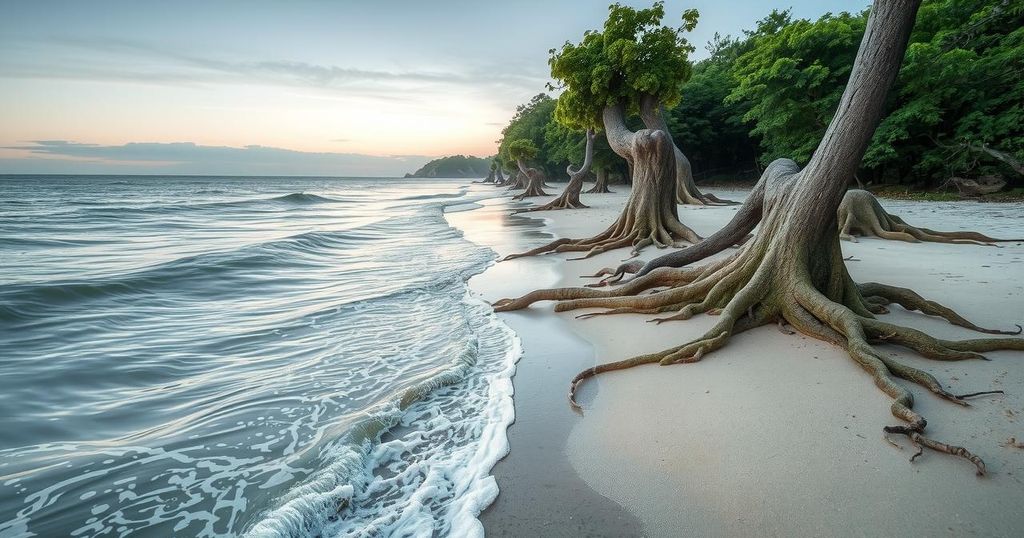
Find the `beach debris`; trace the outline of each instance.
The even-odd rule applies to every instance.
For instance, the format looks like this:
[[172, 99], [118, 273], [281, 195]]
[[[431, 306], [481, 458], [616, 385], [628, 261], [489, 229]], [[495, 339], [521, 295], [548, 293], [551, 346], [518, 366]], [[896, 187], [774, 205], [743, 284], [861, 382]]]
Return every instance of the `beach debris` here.
[[999, 446], [1007, 447], [1011, 448], [1024, 449], [1024, 442], [1018, 441], [1016, 437], [1010, 437], [1006, 441]]

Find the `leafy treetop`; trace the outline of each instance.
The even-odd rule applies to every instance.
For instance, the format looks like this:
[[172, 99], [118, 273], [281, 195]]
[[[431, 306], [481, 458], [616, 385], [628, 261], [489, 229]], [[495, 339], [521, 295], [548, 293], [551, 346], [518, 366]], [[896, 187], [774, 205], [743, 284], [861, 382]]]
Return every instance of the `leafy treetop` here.
[[530, 160], [537, 156], [539, 150], [535, 144], [530, 140], [526, 139], [512, 140], [508, 145], [508, 153], [511, 158], [516, 161], [523, 160]]
[[555, 119], [574, 129], [602, 128], [601, 116], [604, 108], [623, 102], [634, 112], [642, 95], [652, 95], [670, 108], [679, 102], [681, 87], [690, 78], [691, 66], [688, 56], [695, 49], [682, 35], [695, 27], [699, 15], [697, 10], [689, 9], [682, 12], [682, 25], [674, 28], [662, 24], [664, 5], [661, 1], [646, 9], [637, 9], [613, 3], [602, 31], [587, 31], [579, 44], [567, 42], [559, 49], [550, 49], [551, 76], [559, 83], [550, 89], [561, 88], [563, 92], [558, 99]]

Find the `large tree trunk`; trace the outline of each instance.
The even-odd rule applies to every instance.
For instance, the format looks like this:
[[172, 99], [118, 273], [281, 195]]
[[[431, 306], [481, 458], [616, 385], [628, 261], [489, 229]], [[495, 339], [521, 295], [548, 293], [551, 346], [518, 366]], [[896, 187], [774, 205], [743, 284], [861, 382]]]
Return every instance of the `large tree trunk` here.
[[596, 181], [594, 186], [585, 192], [589, 194], [606, 193], [612, 193], [608, 187], [608, 172], [606, 168], [602, 167], [596, 167], [595, 169]]
[[[498, 310], [521, 308], [539, 300], [557, 300], [556, 311], [584, 308], [605, 308], [590, 315], [631, 312], [650, 314], [674, 312], [656, 321], [683, 320], [702, 313], [718, 314], [718, 322], [699, 339], [664, 351], [599, 366], [581, 372], [572, 382], [569, 400], [576, 406], [575, 393], [582, 381], [602, 372], [655, 363], [663, 365], [694, 362], [725, 345], [732, 335], [769, 323], [788, 324], [809, 336], [844, 347], [852, 359], [869, 373], [882, 391], [893, 399], [891, 413], [906, 424], [884, 427], [886, 433], [905, 435], [916, 446], [960, 456], [974, 463], [979, 476], [985, 472], [983, 460], [965, 449], [924, 437], [926, 419], [913, 410], [913, 396], [897, 379], [920, 385], [940, 397], [964, 406], [969, 395], [950, 394], [932, 374], [908, 365], [873, 346], [882, 342], [901, 345], [936, 361], [984, 358], [978, 353], [999, 349], [1024, 350], [1024, 339], [1000, 338], [948, 341], [877, 319], [890, 301], [927, 314], [940, 316], [954, 324], [991, 334], [1021, 333], [980, 328], [944, 306], [924, 299], [911, 290], [873, 283], [859, 284], [851, 279], [841, 254], [836, 215], [848, 181], [856, 170], [883, 112], [887, 92], [898, 71], [920, 0], [876, 0], [840, 105], [819, 146], [805, 169], [784, 158], [772, 163], [732, 222], [701, 245], [674, 254], [674, 263], [656, 262], [657, 270], [648, 269], [618, 289], [608, 291], [583, 288], [544, 290], [494, 304]], [[761, 222], [757, 236], [736, 253], [697, 268], [682, 267], [680, 260], [688, 264], [719, 252]]]
[[495, 173], [495, 180], [494, 184], [499, 187], [506, 185], [506, 179], [503, 174], [502, 170], [500, 166], [497, 166]]
[[570, 179], [562, 194], [550, 202], [540, 206], [519, 210], [513, 213], [568, 209], [578, 209], [588, 207], [581, 203], [580, 198], [584, 180], [591, 168], [593, 157], [594, 130], [588, 130], [586, 134], [586, 144], [583, 164], [575, 171], [570, 164], [567, 169]]
[[633, 257], [642, 249], [653, 244], [661, 248], [674, 245], [679, 241], [696, 243], [702, 238], [680, 222], [675, 201], [675, 151], [667, 131], [646, 129], [635, 132], [629, 130], [625, 123], [625, 106], [621, 103], [604, 109], [603, 122], [611, 149], [630, 163], [632, 176], [632, 191], [618, 219], [600, 235], [585, 239], [561, 239], [521, 254], [509, 255], [506, 259], [552, 252], [586, 252], [585, 258], [610, 250], [631, 246]]
[[496, 179], [496, 173], [494, 169], [491, 169], [485, 179], [473, 183], [484, 183], [482, 184], [494, 183]]
[[524, 192], [513, 197], [514, 200], [520, 200], [528, 197], [547, 196], [543, 189], [543, 176], [540, 171], [535, 168], [525, 166], [522, 160], [517, 160], [517, 165], [519, 169], [521, 176], [525, 178], [526, 183]]
[[[719, 199], [715, 195], [702, 193], [696, 185], [693, 177], [691, 163], [672, 139], [672, 143], [675, 153], [676, 183], [676, 202], [680, 204], [699, 205], [736, 205], [737, 202]], [[645, 126], [649, 129], [663, 130], [671, 138], [671, 134], [664, 116], [663, 108], [656, 98], [648, 95], [641, 99], [640, 108], [640, 116]]]
[[521, 170], [517, 170], [514, 176], [510, 175], [510, 179], [508, 183], [508, 189], [509, 191], [513, 190], [524, 189], [527, 187], [529, 180], [525, 173]]

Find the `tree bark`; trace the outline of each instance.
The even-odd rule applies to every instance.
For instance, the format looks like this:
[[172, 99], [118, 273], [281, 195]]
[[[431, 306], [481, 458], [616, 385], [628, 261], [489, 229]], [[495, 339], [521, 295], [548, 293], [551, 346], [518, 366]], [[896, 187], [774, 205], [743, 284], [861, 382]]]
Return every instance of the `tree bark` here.
[[612, 193], [608, 187], [608, 173], [606, 168], [602, 167], [597, 167], [593, 170], [595, 171], [596, 179], [595, 185], [590, 189], [584, 192], [589, 194], [608, 193]]
[[591, 168], [593, 157], [594, 130], [588, 130], [585, 136], [586, 142], [584, 160], [580, 168], [574, 171], [570, 164], [567, 169], [570, 179], [562, 194], [550, 202], [540, 206], [518, 210], [513, 213], [533, 212], [538, 211], [587, 208], [587, 206], [581, 203], [580, 198], [584, 180]]
[[513, 200], [520, 200], [528, 197], [547, 196], [543, 189], [543, 175], [535, 168], [527, 167], [521, 159], [516, 160], [521, 176], [519, 177], [524, 177], [526, 183], [524, 192], [513, 197]]
[[600, 235], [585, 239], [560, 239], [524, 253], [509, 255], [505, 259], [551, 252], [586, 252], [585, 258], [610, 250], [631, 246], [633, 257], [642, 249], [652, 244], [662, 248], [684, 241], [696, 243], [702, 238], [680, 222], [675, 201], [675, 151], [666, 131], [646, 129], [635, 132], [629, 130], [625, 123], [625, 105], [620, 103], [604, 108], [603, 119], [606, 135], [612, 149], [631, 164], [633, 184], [630, 196], [618, 219]]
[[873, 283], [858, 284], [851, 279], [841, 254], [836, 212], [883, 112], [886, 95], [899, 69], [920, 0], [875, 0], [851, 74], [834, 118], [806, 168], [802, 170], [791, 160], [781, 159], [772, 163], [731, 223], [704, 243], [677, 254], [700, 250], [686, 264], [717, 253], [732, 243], [723, 237], [743, 233], [759, 221], [759, 233], [734, 254], [695, 268], [662, 263], [614, 290], [567, 288], [537, 291], [516, 299], [495, 302], [496, 310], [520, 309], [540, 300], [557, 300], [556, 311], [590, 308], [604, 309], [583, 316], [625, 313], [675, 313], [654, 321], [684, 320], [703, 313], [718, 314], [718, 322], [700, 338], [663, 351], [598, 366], [581, 372], [571, 381], [570, 402], [576, 407], [575, 393], [584, 380], [601, 373], [641, 365], [691, 363], [724, 346], [733, 335], [769, 323], [787, 324], [804, 334], [845, 348], [850, 357], [872, 377], [877, 387], [892, 399], [891, 414], [905, 424], [883, 427], [885, 433], [903, 435], [921, 451], [925, 448], [970, 460], [979, 475], [985, 474], [985, 463], [971, 451], [924, 436], [927, 420], [913, 409], [914, 397], [897, 379], [916, 384], [942, 398], [964, 406], [966, 396], [949, 393], [932, 374], [909, 365], [874, 346], [883, 342], [900, 345], [934, 360], [984, 359], [981, 353], [998, 349], [1024, 350], [1024, 338], [989, 338], [955, 341], [937, 339], [922, 332], [879, 320], [876, 316], [887, 312], [886, 305], [894, 301], [907, 309], [942, 317], [955, 325], [990, 334], [1018, 334], [1022, 332], [981, 328], [943, 305], [927, 300], [907, 289]]
[[674, 141], [664, 116], [664, 111], [659, 101], [652, 96], [646, 95], [641, 99], [640, 108], [640, 117], [647, 129], [656, 129], [664, 131], [670, 137], [675, 153], [676, 183], [676, 202], [680, 204], [697, 205], [736, 205], [736, 202], [720, 199], [712, 194], [704, 194], [698, 189], [693, 178], [692, 167], [688, 159]]

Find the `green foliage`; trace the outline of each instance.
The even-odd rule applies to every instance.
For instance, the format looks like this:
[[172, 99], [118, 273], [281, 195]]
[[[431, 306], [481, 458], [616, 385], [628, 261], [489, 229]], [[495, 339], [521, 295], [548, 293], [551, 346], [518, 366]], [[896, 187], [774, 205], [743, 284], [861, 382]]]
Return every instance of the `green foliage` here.
[[681, 86], [689, 78], [691, 67], [688, 56], [695, 48], [682, 36], [696, 25], [698, 14], [696, 10], [683, 11], [681, 27], [663, 26], [664, 4], [657, 1], [650, 9], [636, 9], [618, 4], [609, 6], [609, 14], [602, 31], [587, 31], [578, 44], [566, 42], [561, 49], [551, 49], [549, 62], [552, 76], [563, 91], [558, 100], [556, 115], [559, 122], [579, 130], [602, 127], [601, 116], [604, 107], [622, 102], [634, 108], [642, 95], [653, 95], [669, 107], [679, 103]]
[[728, 96], [728, 101], [734, 103], [747, 102], [750, 107], [742, 118], [753, 123], [752, 135], [760, 137], [763, 150], [761, 161], [766, 163], [780, 157], [789, 157], [803, 164], [809, 159], [836, 110], [866, 25], [866, 13], [854, 15], [847, 13], [827, 14], [814, 22], [804, 20], [790, 21], [788, 13], [774, 11], [748, 34], [748, 50], [737, 58], [733, 66], [734, 74], [739, 83]]
[[469, 178], [484, 177], [493, 167], [492, 159], [480, 158], [471, 156], [455, 155], [432, 160], [412, 174], [406, 174], [406, 177], [445, 178]]
[[865, 157], [864, 166], [894, 178], [911, 177], [936, 183], [954, 175], [978, 175], [1009, 172], [1005, 165], [985, 154], [967, 150], [965, 146], [985, 144], [1024, 160], [1024, 3], [999, 0], [932, 0], [922, 4], [908, 51], [896, 85], [896, 101], [892, 111], [880, 126]]
[[518, 139], [510, 142], [507, 147], [508, 155], [515, 161], [528, 161], [534, 159], [540, 151], [535, 144], [529, 139]]
[[[539, 149], [535, 160], [553, 177], [561, 177], [565, 164], [582, 160], [584, 128], [600, 126], [603, 107], [624, 100], [634, 111], [638, 98], [648, 92], [669, 106], [667, 122], [678, 144], [688, 156], [698, 179], [727, 170], [734, 175], [783, 156], [805, 163], [813, 153], [835, 111], [848, 78], [866, 23], [867, 13], [828, 14], [815, 21], [793, 20], [787, 11], [773, 11], [738, 39], [716, 37], [708, 47], [711, 57], [691, 66], [687, 57], [694, 48], [681, 36], [696, 24], [696, 11], [686, 11], [680, 28], [663, 27], [664, 8], [660, 2], [647, 10], [612, 5], [603, 30], [585, 33], [581, 42], [550, 51], [552, 75], [564, 91], [556, 103], [543, 94], [521, 107], [504, 133], [506, 142], [527, 138]], [[939, 185], [951, 176], [973, 177], [998, 173], [1019, 187], [1024, 181], [1009, 166], [976, 149], [984, 145], [1024, 162], [1024, 2], [1009, 0], [924, 0], [885, 117], [869, 146], [859, 176], [861, 180]], [[597, 137], [597, 164], [622, 168], [624, 162], [608, 150], [603, 137]], [[507, 143], [503, 141], [501, 155], [507, 157]]]
[[712, 56], [695, 64], [692, 78], [682, 87], [682, 99], [678, 106], [668, 111], [667, 121], [677, 143], [688, 157], [696, 177], [727, 174], [734, 175], [741, 172], [756, 175], [757, 140], [750, 135], [750, 126], [742, 119], [751, 107], [748, 101], [728, 101], [726, 97], [735, 90], [739, 83], [733, 72], [732, 66], [738, 56], [743, 53], [748, 42], [717, 35], [707, 47]]
[[555, 100], [544, 94], [538, 94], [531, 99], [529, 103], [517, 107], [515, 114], [506, 127], [502, 131], [502, 138], [499, 144], [498, 157], [507, 169], [515, 169], [515, 158], [510, 153], [510, 144], [520, 140], [528, 140], [538, 152], [529, 159], [536, 158], [542, 166], [548, 161], [548, 149], [545, 143], [545, 132], [548, 125], [554, 121]]

